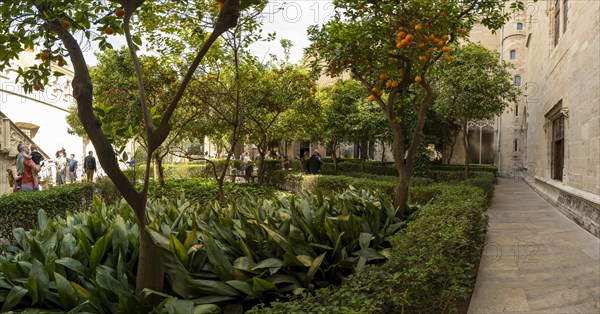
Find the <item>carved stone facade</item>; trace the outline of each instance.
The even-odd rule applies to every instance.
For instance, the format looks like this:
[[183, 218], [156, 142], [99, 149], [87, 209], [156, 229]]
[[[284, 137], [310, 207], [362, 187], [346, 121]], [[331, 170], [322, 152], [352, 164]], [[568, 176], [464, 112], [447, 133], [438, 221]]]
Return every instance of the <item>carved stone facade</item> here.
[[[522, 98], [495, 120], [496, 164], [501, 175], [524, 179], [537, 191], [566, 215], [595, 235], [600, 237], [600, 2], [565, 0], [547, 0], [527, 3], [525, 12], [517, 15], [500, 30], [496, 34], [477, 28], [472, 32], [472, 41], [480, 42], [489, 48], [499, 50], [502, 59], [512, 63], [516, 66], [512, 71], [514, 83], [521, 86]], [[464, 159], [452, 159], [460, 162]]]

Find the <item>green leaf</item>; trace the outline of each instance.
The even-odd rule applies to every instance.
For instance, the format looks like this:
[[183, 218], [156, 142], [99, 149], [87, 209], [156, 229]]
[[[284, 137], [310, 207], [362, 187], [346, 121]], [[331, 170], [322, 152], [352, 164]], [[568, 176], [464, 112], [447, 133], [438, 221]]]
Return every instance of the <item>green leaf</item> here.
[[313, 260], [309, 269], [306, 275], [305, 282], [305, 286], [309, 287], [308, 286], [312, 280], [314, 276], [318, 270], [325, 257], [325, 253], [323, 253]]
[[2, 307], [2, 312], [6, 312], [10, 310], [20, 302], [22, 298], [26, 295], [28, 291], [24, 288], [20, 286], [14, 286], [10, 291], [6, 297], [5, 301]]
[[371, 234], [362, 232], [359, 237], [359, 244], [361, 248], [362, 249], [364, 250], [368, 248], [371, 240]]
[[137, 45], [142, 45], [142, 41], [140, 36], [139, 35], [136, 35], [132, 36], [132, 41]]
[[313, 264], [311, 263], [315, 260], [313, 258], [307, 255], [299, 255], [295, 257], [304, 265], [304, 266], [309, 267]]
[[79, 304], [79, 300], [76, 292], [67, 279], [60, 274], [55, 272], [54, 275], [56, 283], [56, 286], [61, 303], [64, 308], [70, 309], [74, 308]]
[[79, 261], [75, 259], [68, 257], [64, 257], [55, 261], [56, 263], [72, 270], [82, 275], [85, 275], [85, 266]]
[[170, 251], [174, 254], [185, 267], [188, 267], [189, 262], [189, 258], [187, 254], [187, 251], [184, 246], [177, 238], [176, 236], [172, 235], [170, 235], [169, 246]]
[[377, 251], [371, 248], [366, 248], [353, 253], [353, 255], [355, 255], [363, 257], [367, 259], [367, 261], [369, 261], [379, 259], [385, 259], [385, 257], [377, 252]]
[[169, 314], [190, 313], [194, 312], [194, 303], [190, 300], [183, 300], [175, 299], [165, 304], [165, 308]]
[[92, 248], [90, 255], [89, 264], [91, 269], [95, 269], [100, 263], [104, 257], [107, 251], [112, 239], [112, 228], [103, 236], [99, 238]]
[[49, 287], [50, 280], [49, 275], [43, 264], [37, 260], [33, 260], [32, 266], [28, 282], [30, 286], [30, 294], [32, 298], [34, 304], [38, 302], [43, 302], [45, 298], [46, 292], [48, 291]]
[[238, 258], [234, 261], [233, 268], [243, 270], [248, 272], [252, 272], [253, 268], [255, 268], [257, 264], [253, 262], [252, 259], [246, 256], [243, 256]]
[[75, 238], [72, 234], [68, 233], [66, 233], [63, 238], [60, 245], [60, 251], [59, 253], [61, 257], [72, 257], [76, 250], [77, 246], [77, 242]]
[[264, 292], [269, 291], [276, 291], [277, 287], [272, 283], [268, 281], [262, 279], [258, 277], [253, 277], [253, 290], [258, 293], [261, 294]]
[[247, 282], [239, 280], [229, 280], [231, 281], [226, 281], [225, 283], [247, 295], [251, 296], [255, 296], [252, 285], [251, 285]]
[[286, 266], [284, 262], [278, 259], [274, 258], [269, 258], [259, 262], [254, 268], [253, 266], [252, 270], [258, 270], [266, 268], [274, 268], [278, 269], [282, 267]]
[[42, 233], [43, 232], [46, 230], [48, 223], [48, 218], [46, 212], [42, 209], [40, 209], [37, 214], [38, 218], [38, 223], [39, 229]]
[[239, 298], [228, 296], [206, 296], [204, 297], [196, 298], [192, 300], [195, 304], [204, 304], [221, 303], [238, 299]]
[[86, 301], [71, 309], [67, 314], [75, 314], [84, 312], [81, 310], [91, 303], [90, 300], [86, 300]]
[[208, 258], [214, 267], [217, 274], [221, 280], [233, 280], [233, 267], [221, 249], [216, 243], [215, 240], [208, 236], [206, 236], [204, 240]]
[[98, 286], [107, 291], [111, 291], [117, 296], [122, 293], [127, 290], [122, 286], [120, 282], [114, 278], [113, 273], [114, 275], [114, 270], [107, 266], [101, 265], [96, 270], [96, 281], [98, 284]]
[[221, 310], [219, 306], [212, 304], [202, 304], [194, 306], [193, 314], [216, 314], [221, 313]]
[[113, 250], [119, 251], [123, 256], [127, 256], [129, 246], [128, 233], [126, 225], [123, 218], [119, 215], [117, 215], [113, 224], [113, 238], [112, 240]]

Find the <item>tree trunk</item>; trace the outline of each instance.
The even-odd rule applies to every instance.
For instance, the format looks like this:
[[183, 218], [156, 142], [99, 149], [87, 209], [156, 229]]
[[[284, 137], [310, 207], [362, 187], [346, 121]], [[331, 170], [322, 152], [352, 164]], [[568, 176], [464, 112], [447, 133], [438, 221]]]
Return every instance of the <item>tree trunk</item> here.
[[165, 184], [164, 171], [162, 162], [163, 160], [163, 158], [158, 152], [154, 154], [155, 158], [155, 161], [157, 169], [157, 174], [158, 174], [157, 178], [159, 183], [159, 186], [164, 186]]
[[394, 134], [393, 138], [392, 151], [394, 161], [399, 177], [399, 181], [395, 195], [394, 201], [394, 205], [397, 210], [396, 217], [403, 220], [408, 198], [409, 177], [407, 174], [407, 166], [404, 159], [403, 141], [404, 142], [401, 126], [396, 123], [390, 123]]
[[162, 254], [149, 235], [146, 231], [145, 208], [146, 201], [139, 203], [139, 208], [135, 208], [134, 210], [138, 219], [138, 225], [140, 229], [140, 245], [136, 278], [136, 295], [142, 300], [150, 304], [158, 304], [160, 301], [158, 296], [154, 295], [146, 299], [143, 295], [142, 290], [146, 288], [158, 291], [163, 291], [164, 287], [164, 270], [162, 258]]
[[[229, 153], [225, 161], [225, 164], [218, 178], [217, 179], [218, 185], [219, 201], [222, 205], [224, 202], [224, 191], [223, 189], [225, 177], [226, 177], [229, 164], [230, 164], [231, 156]], [[231, 146], [235, 147], [235, 143]]]
[[385, 163], [385, 142], [383, 141], [381, 141], [382, 152], [381, 159], [382, 164]]
[[365, 172], [365, 162], [367, 159], [368, 158], [367, 153], [367, 143], [366, 141], [362, 141], [359, 146], [360, 155], [361, 159], [361, 172]]
[[266, 146], [264, 150], [259, 148], [259, 162], [257, 174], [258, 180], [258, 184], [261, 185], [263, 184], [264, 180], [264, 162], [265, 158]]
[[450, 145], [448, 146], [450, 146], [450, 150], [448, 155], [446, 164], [449, 165], [450, 165], [452, 156], [453, 156], [454, 145], [456, 144], [456, 140], [455, 140], [453, 141], [452, 141]]
[[336, 147], [337, 145], [333, 144], [335, 145], [332, 145], [332, 159], [333, 163], [334, 171], [337, 172], [337, 168], [338, 160], [337, 156]]
[[463, 123], [462, 127], [463, 131], [463, 143], [465, 154], [465, 160], [464, 158], [465, 164], [464, 171], [465, 179], [469, 179], [469, 152], [468, 137], [467, 122], [466, 119]]
[[399, 175], [399, 180], [397, 188], [395, 195], [394, 204], [397, 209], [398, 207], [398, 211], [396, 217], [403, 219], [408, 200], [410, 179], [406, 174], [406, 172]]

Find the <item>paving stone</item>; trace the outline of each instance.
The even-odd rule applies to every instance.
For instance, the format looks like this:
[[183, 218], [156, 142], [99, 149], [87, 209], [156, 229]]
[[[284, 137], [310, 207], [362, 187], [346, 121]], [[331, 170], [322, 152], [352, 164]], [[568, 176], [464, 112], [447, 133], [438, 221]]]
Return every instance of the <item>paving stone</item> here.
[[567, 218], [540, 197], [525, 184], [511, 179], [499, 178], [492, 203], [488, 210], [489, 226], [476, 284], [469, 308], [468, 313], [565, 313], [600, 313], [600, 240], [589, 233]]

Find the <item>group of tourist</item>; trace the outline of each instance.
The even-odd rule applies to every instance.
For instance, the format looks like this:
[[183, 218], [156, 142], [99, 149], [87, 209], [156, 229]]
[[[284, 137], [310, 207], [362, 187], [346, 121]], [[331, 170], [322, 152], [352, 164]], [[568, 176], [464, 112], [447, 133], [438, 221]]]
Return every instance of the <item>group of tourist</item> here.
[[[31, 148], [29, 145], [20, 143], [17, 147], [18, 152], [15, 164], [16, 176], [9, 172], [12, 177], [10, 181], [14, 181], [13, 187], [13, 191], [17, 192], [26, 191], [39, 191], [39, 172], [45, 163], [54, 163], [56, 170], [56, 185], [61, 185], [67, 183], [67, 178], [71, 184], [77, 181], [77, 172], [78, 162], [72, 153], [68, 159], [64, 148], [56, 152], [54, 160], [45, 160], [42, 154], [38, 151], [36, 146], [32, 145]], [[94, 174], [97, 168], [96, 161], [91, 150], [84, 159], [84, 163], [83, 168], [86, 174], [86, 182], [93, 182]]]
[[[75, 154], [71, 154], [69, 158], [66, 158], [67, 154], [64, 148], [56, 152], [54, 161], [56, 168], [56, 184], [61, 185], [67, 183], [67, 178], [71, 184], [77, 182], [77, 172], [78, 162], [75, 158]], [[84, 157], [84, 162], [83, 169], [86, 174], [85, 182], [92, 182], [94, 174], [97, 168], [96, 161], [92, 151], [89, 151], [88, 156]]]

